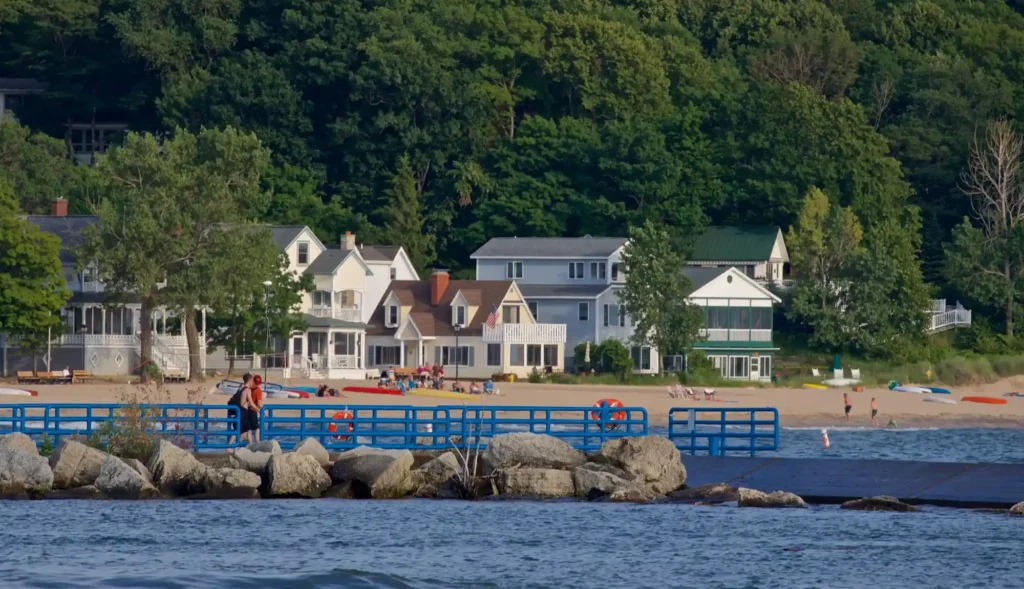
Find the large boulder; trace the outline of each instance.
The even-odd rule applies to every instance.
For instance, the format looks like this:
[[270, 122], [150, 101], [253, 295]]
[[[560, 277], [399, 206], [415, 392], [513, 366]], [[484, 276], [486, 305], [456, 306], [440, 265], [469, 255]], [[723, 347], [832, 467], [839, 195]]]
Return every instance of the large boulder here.
[[191, 453], [176, 446], [165, 440], [161, 440], [154, 448], [148, 464], [148, 468], [152, 475], [155, 484], [163, 493], [179, 496], [184, 496], [201, 494], [206, 491], [208, 467], [199, 462]]
[[252, 452], [264, 452], [276, 455], [283, 454], [279, 444], [275, 439], [270, 441], [263, 441], [250, 443], [247, 447], [248, 450]]
[[576, 495], [585, 497], [591, 500], [604, 499], [615, 501], [646, 502], [657, 498], [656, 494], [647, 487], [622, 477], [614, 470], [625, 475], [624, 471], [608, 466], [591, 463], [572, 469], [572, 476]]
[[53, 481], [53, 474], [47, 462], [46, 458], [39, 455], [34, 448], [32, 452], [25, 451], [18, 447], [18, 442], [13, 442], [6, 446], [0, 446], [0, 497], [17, 497], [26, 496], [30, 498], [41, 498], [52, 489]]
[[489, 442], [484, 454], [484, 462], [487, 471], [500, 470], [512, 468], [543, 469], [571, 469], [584, 463], [584, 456], [563, 440], [547, 435], [522, 432], [494, 436]]
[[724, 483], [712, 483], [696, 487], [679, 489], [668, 494], [668, 499], [672, 501], [691, 503], [722, 503], [736, 501], [738, 500], [738, 492], [736, 488]]
[[1009, 514], [1019, 516], [1024, 516], [1024, 500], [1010, 507]]
[[663, 495], [671, 492], [682, 486], [686, 480], [686, 470], [682, 464], [679, 451], [668, 438], [659, 436], [621, 438], [607, 441], [601, 446], [599, 454], [609, 460], [611, 464], [625, 471], [632, 480], [645, 485], [654, 492]]
[[403, 497], [412, 490], [413, 482], [410, 470], [414, 461], [412, 453], [407, 450], [381, 450], [361, 446], [339, 455], [331, 470], [331, 479], [336, 483], [351, 482], [353, 493], [356, 497], [381, 499]]
[[741, 487], [738, 490], [738, 507], [745, 507], [772, 508], [807, 508], [808, 506], [800, 497], [792, 493], [777, 490], [771, 493], [766, 493], [756, 490]]
[[259, 489], [262, 483], [260, 475], [243, 469], [223, 468], [207, 468], [205, 490], [203, 496], [207, 498], [230, 499], [251, 499], [260, 498]]
[[456, 479], [461, 472], [461, 464], [459, 459], [453, 452], [447, 452], [412, 471], [411, 487], [416, 496], [421, 497], [456, 498], [460, 496]]
[[916, 512], [920, 510], [918, 508], [900, 501], [897, 498], [889, 496], [876, 496], [843, 502], [840, 509], [872, 511]]
[[267, 465], [273, 454], [269, 452], [256, 452], [252, 451], [247, 448], [240, 448], [228, 451], [229, 461], [230, 468], [240, 469], [261, 475], [266, 471]]
[[563, 470], [534, 468], [515, 468], [501, 471], [497, 481], [501, 495], [551, 498], [570, 497], [574, 495], [575, 489], [572, 474]]
[[328, 452], [316, 438], [307, 438], [294, 449], [294, 453], [309, 455], [315, 458], [322, 467], [330, 466], [330, 457]]
[[308, 455], [289, 453], [273, 455], [268, 463], [267, 468], [265, 495], [276, 497], [308, 497], [315, 498], [320, 496], [322, 492], [331, 486], [331, 479], [314, 457]]
[[103, 462], [95, 482], [96, 489], [113, 499], [151, 499], [160, 497], [160, 492], [154, 485], [135, 469], [117, 457], [108, 455]]
[[101, 451], [87, 446], [75, 440], [65, 439], [58, 447], [56, 451], [49, 459], [49, 464], [53, 472], [54, 488], [59, 489], [73, 488], [81, 486], [94, 485], [102, 466], [108, 455]]
[[18, 432], [14, 432], [0, 437], [0, 448], [13, 448], [29, 454], [34, 454], [38, 455], [38, 450], [36, 444], [28, 435]]
[[150, 472], [146, 466], [140, 461], [136, 459], [122, 459], [124, 463], [140, 474], [148, 482], [152, 484], [153, 480]]

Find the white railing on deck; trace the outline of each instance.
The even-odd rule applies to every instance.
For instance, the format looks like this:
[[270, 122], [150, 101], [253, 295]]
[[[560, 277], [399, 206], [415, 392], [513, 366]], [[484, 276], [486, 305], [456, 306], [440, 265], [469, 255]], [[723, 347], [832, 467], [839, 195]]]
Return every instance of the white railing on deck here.
[[57, 339], [57, 343], [61, 345], [87, 345], [101, 347], [109, 347], [134, 346], [136, 342], [136, 335], [99, 334], [66, 334]]
[[566, 326], [562, 324], [499, 324], [494, 327], [483, 326], [483, 340], [487, 343], [541, 344], [566, 343]]
[[331, 357], [330, 363], [330, 367], [336, 369], [354, 369], [358, 368], [358, 358], [354, 355], [336, 355]]
[[318, 307], [313, 307], [310, 312], [314, 317], [327, 318], [332, 318], [346, 321], [357, 322], [361, 321], [362, 316], [362, 312], [360, 308], [344, 307], [346, 308]]
[[950, 328], [971, 326], [971, 311], [966, 309], [955, 309], [943, 313], [931, 315], [930, 322], [929, 331], [938, 331]]
[[947, 312], [947, 302], [943, 299], [938, 299], [930, 301], [930, 307], [928, 312], [934, 314], [939, 314]]
[[772, 342], [772, 330], [768, 329], [733, 329], [713, 328], [700, 330], [700, 335], [705, 337], [706, 341], [717, 342], [727, 341], [744, 342]]

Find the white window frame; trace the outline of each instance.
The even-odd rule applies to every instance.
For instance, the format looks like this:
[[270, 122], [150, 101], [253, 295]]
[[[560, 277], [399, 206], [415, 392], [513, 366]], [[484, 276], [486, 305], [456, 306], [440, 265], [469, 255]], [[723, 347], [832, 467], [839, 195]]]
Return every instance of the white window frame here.
[[506, 279], [512, 280], [523, 279], [523, 262], [519, 261], [510, 261], [506, 263]]
[[[729, 356], [728, 365], [728, 378], [739, 379], [750, 379], [750, 370], [751, 358], [748, 356]], [[746, 374], [742, 375], [737, 374], [734, 368], [734, 362], [738, 360], [746, 360]]]
[[391, 280], [396, 280], [397, 278], [397, 269], [393, 267], [392, 266], [389, 270], [389, 275]]
[[708, 355], [708, 359], [712, 362], [713, 366], [718, 370], [720, 375], [724, 378], [728, 378], [729, 357], [724, 355]]
[[[297, 242], [297, 251], [296, 264], [299, 266], [304, 266], [309, 264], [309, 242]], [[305, 261], [303, 261], [303, 257], [305, 257]]]
[[606, 279], [607, 267], [607, 262], [591, 262], [590, 267], [591, 279], [604, 280]]
[[472, 367], [471, 358], [470, 346], [466, 345], [454, 346], [441, 346], [441, 362], [442, 366], [456, 366], [455, 360], [458, 356], [458, 365], [461, 367]]
[[[500, 367], [502, 364], [502, 349], [503, 345], [499, 343], [491, 343], [487, 344], [486, 353], [486, 365], [490, 367]], [[492, 357], [491, 352], [496, 349], [497, 351], [497, 359], [496, 363], [492, 363]]]
[[[510, 366], [522, 367], [526, 365], [526, 344], [509, 344], [509, 362]], [[516, 353], [518, 350], [518, 360], [516, 357]]]
[[611, 282], [623, 282], [624, 278], [621, 271], [621, 263], [612, 263], [611, 274]]
[[[333, 303], [333, 295], [331, 291], [321, 290], [314, 290], [311, 294], [312, 305], [316, 308], [331, 308]], [[327, 303], [323, 302], [326, 297]], [[318, 298], [320, 299], [318, 303]]]
[[[543, 344], [526, 344], [525, 347], [524, 353], [525, 366], [530, 367], [536, 367], [538, 368], [543, 366]], [[532, 361], [530, 358], [532, 351], [535, 356]]]
[[385, 327], [397, 327], [400, 316], [400, 312], [399, 305], [386, 305]]
[[453, 325], [457, 325], [462, 327], [466, 327], [466, 317], [467, 311], [465, 305], [458, 305], [455, 307], [455, 311], [453, 319]]
[[762, 379], [767, 378], [771, 379], [771, 356], [761, 356], [755, 360], [759, 361], [758, 362], [759, 370], [759, 377]]
[[589, 322], [590, 318], [590, 302], [578, 302], [578, 311], [577, 316], [579, 321], [584, 322]]
[[585, 263], [580, 261], [568, 262], [568, 276], [570, 280], [581, 280], [585, 279]]
[[[635, 345], [630, 347], [631, 358], [633, 355], [633, 351], [638, 349], [638, 358], [633, 358], [634, 364], [634, 370], [640, 371], [642, 372], [651, 370], [652, 360], [652, 348], [649, 346], [637, 346]], [[644, 366], [644, 352], [647, 351], [646, 366]]]

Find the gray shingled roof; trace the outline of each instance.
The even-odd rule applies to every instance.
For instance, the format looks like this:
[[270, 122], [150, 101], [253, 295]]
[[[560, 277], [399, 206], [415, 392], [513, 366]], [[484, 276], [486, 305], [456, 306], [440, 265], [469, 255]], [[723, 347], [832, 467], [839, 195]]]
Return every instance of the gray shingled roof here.
[[82, 235], [84, 229], [98, 222], [98, 217], [91, 215], [76, 215], [62, 216], [40, 215], [27, 215], [26, 219], [37, 226], [43, 231], [57, 236], [61, 242], [60, 257], [62, 264], [71, 265], [75, 263], [74, 250], [84, 242]]
[[303, 273], [307, 274], [328, 275], [333, 274], [334, 270], [351, 254], [351, 250], [331, 249], [325, 249], [306, 269]]
[[536, 284], [518, 284], [519, 288], [525, 298], [594, 298], [612, 287], [607, 284], [583, 285], [558, 285]]
[[683, 273], [691, 280], [694, 292], [729, 270], [729, 267], [687, 267], [683, 269]]
[[503, 237], [491, 239], [472, 254], [471, 258], [507, 257], [522, 258], [544, 258], [548, 257], [563, 258], [578, 257], [582, 258], [595, 257], [606, 257], [627, 243], [627, 238], [615, 237], [573, 237], [551, 238], [527, 237]]
[[390, 262], [395, 260], [401, 248], [400, 246], [364, 245], [358, 248], [365, 262]]
[[273, 238], [279, 249], [283, 250], [289, 246], [302, 231], [306, 227], [301, 225], [289, 226], [276, 226], [271, 226], [271, 231]]

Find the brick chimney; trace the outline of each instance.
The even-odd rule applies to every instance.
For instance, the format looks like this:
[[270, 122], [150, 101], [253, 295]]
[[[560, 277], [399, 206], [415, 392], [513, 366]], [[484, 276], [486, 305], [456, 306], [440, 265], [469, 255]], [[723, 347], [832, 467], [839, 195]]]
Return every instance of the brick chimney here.
[[57, 198], [52, 202], [51, 207], [51, 216], [63, 217], [67, 216], [68, 212], [68, 204], [66, 200], [62, 198]]
[[434, 306], [438, 305], [441, 299], [448, 287], [449, 283], [449, 274], [447, 270], [439, 269], [435, 269], [431, 277], [431, 304]]
[[341, 248], [345, 250], [352, 250], [356, 249], [355, 235], [350, 232], [352, 231], [346, 231], [341, 241]]

